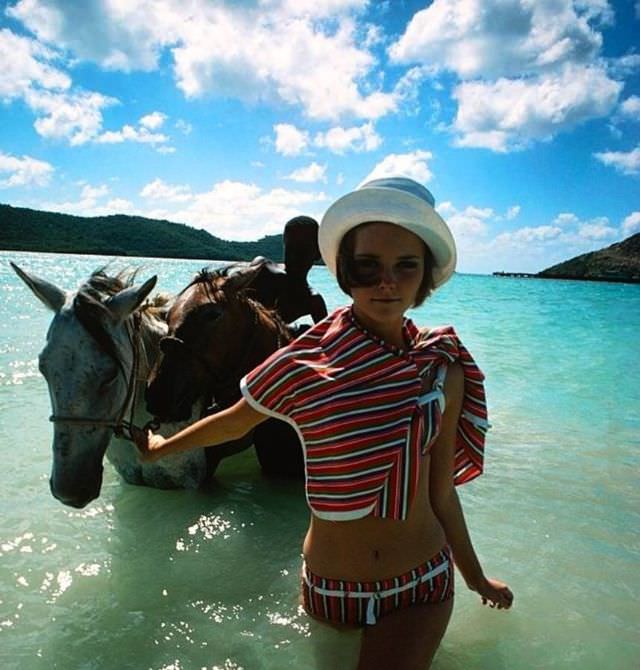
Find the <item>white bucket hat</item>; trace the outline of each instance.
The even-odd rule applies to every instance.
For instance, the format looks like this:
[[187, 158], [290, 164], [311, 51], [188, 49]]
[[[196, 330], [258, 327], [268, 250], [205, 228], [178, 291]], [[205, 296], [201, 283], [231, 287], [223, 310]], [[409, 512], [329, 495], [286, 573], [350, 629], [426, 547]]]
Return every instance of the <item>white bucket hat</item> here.
[[454, 271], [457, 259], [455, 242], [450, 229], [435, 209], [435, 199], [425, 187], [411, 179], [402, 177], [395, 177], [372, 180], [337, 200], [326, 212], [320, 224], [318, 239], [321, 255], [327, 267], [335, 276], [337, 254], [341, 240], [348, 231], [360, 224], [367, 222], [383, 222], [396, 224], [410, 231], [422, 239], [428, 246], [435, 260], [433, 275], [435, 287], [439, 287], [449, 279]]

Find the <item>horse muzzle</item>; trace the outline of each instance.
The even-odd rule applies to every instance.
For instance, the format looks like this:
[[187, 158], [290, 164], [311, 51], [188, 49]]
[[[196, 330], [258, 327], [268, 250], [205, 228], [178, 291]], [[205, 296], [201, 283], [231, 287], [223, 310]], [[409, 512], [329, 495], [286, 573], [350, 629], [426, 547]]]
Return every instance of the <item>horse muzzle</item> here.
[[82, 478], [72, 478], [68, 480], [62, 480], [58, 477], [52, 476], [49, 481], [51, 493], [58, 500], [65, 505], [79, 509], [86, 507], [89, 503], [98, 498], [101, 490], [103, 473], [103, 469], [101, 466], [96, 473], [88, 479]]

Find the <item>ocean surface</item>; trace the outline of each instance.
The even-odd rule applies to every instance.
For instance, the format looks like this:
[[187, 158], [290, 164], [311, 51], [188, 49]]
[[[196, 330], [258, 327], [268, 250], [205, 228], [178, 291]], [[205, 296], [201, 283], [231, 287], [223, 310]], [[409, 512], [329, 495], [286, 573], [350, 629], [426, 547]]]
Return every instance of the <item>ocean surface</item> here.
[[[150, 490], [124, 484], [107, 463], [101, 497], [82, 511], [64, 507], [48, 492], [52, 430], [47, 387], [35, 364], [51, 316], [11, 271], [8, 260], [62, 287], [74, 290], [94, 269], [112, 260], [116, 269], [141, 266], [140, 279], [158, 273], [160, 290], [175, 292], [206, 262], [158, 259], [111, 259], [106, 257], [0, 252], [0, 669], [151, 669], [155, 670], [226, 669], [343, 668], [355, 641], [311, 622], [297, 607], [300, 548], [308, 517], [300, 484], [263, 479], [251, 450], [222, 463], [209, 489], [195, 492]], [[411, 316], [420, 326], [452, 323], [486, 374], [491, 427], [488, 438], [485, 475], [460, 489], [470, 531], [487, 574], [505, 580], [515, 592], [515, 606], [509, 613], [484, 608], [458, 577], [454, 616], [433, 667], [440, 670], [626, 669], [640, 668], [640, 286], [458, 275]], [[330, 310], [346, 302], [325, 268], [314, 268], [309, 281], [324, 294]]]

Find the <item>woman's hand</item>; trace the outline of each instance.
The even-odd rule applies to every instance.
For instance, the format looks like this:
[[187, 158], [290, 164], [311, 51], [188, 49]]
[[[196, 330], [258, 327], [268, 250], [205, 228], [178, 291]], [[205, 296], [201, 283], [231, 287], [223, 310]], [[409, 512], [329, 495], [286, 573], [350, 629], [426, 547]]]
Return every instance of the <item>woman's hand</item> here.
[[490, 608], [509, 609], [513, 605], [514, 595], [506, 584], [498, 580], [485, 578], [478, 587], [473, 588], [481, 597], [483, 606], [489, 604]]
[[162, 457], [162, 448], [167, 440], [160, 435], [152, 433], [150, 430], [135, 429], [132, 433], [133, 440], [138, 450], [138, 456], [141, 461], [146, 462], [152, 462], [157, 460]]

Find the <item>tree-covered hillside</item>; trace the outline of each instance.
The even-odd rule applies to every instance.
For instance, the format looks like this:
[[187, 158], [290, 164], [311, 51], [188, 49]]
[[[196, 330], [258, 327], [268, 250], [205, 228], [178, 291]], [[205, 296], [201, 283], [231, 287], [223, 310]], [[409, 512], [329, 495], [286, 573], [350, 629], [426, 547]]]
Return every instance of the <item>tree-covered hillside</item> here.
[[640, 283], [640, 233], [636, 233], [622, 241], [596, 251], [580, 255], [542, 271], [537, 275], [544, 278], [561, 279], [580, 279], [602, 281], [618, 281]]
[[250, 260], [259, 254], [281, 262], [283, 254], [281, 235], [266, 236], [255, 242], [241, 242], [225, 241], [206, 232], [183, 224], [124, 215], [117, 215], [89, 218], [15, 207], [0, 204], [0, 249], [129, 256], [142, 256], [209, 259], [214, 260]]

